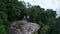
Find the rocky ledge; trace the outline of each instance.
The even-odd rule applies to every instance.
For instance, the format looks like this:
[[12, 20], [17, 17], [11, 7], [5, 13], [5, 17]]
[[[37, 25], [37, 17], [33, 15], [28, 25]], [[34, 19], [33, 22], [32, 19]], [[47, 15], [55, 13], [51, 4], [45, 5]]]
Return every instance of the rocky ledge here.
[[37, 31], [40, 27], [38, 24], [26, 21], [27, 20], [23, 20], [19, 21], [16, 21], [12, 22], [9, 29], [8, 28], [8, 33], [6, 34], [31, 34], [35, 31]]

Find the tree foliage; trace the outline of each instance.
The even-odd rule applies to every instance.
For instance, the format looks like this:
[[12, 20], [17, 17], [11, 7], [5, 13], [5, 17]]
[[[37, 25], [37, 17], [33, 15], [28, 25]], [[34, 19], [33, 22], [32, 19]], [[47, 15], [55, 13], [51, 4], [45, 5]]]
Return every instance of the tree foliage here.
[[[22, 20], [24, 15], [26, 14], [30, 16], [30, 17], [29, 21], [32, 22], [34, 22], [40, 25], [41, 26], [39, 30], [36, 32], [32, 34], [58, 34], [56, 33], [60, 34], [60, 28], [59, 30], [60, 22], [59, 24], [60, 20], [60, 16], [59, 18], [56, 18], [56, 11], [55, 11], [51, 9], [44, 10], [46, 9], [39, 7], [41, 6], [31, 6], [31, 4], [27, 3], [27, 4], [26, 6], [25, 2], [16, 0], [0, 0], [0, 34], [6, 34], [8, 27], [11, 21]], [[57, 31], [58, 31], [58, 32], [57, 33]]]

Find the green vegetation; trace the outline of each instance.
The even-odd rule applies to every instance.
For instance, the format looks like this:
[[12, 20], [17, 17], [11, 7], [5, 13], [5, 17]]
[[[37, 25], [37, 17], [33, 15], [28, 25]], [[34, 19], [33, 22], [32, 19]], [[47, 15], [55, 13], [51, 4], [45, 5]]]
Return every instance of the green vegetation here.
[[56, 11], [55, 11], [51, 9], [44, 10], [46, 9], [39, 7], [41, 6], [31, 6], [28, 2], [26, 6], [25, 2], [16, 0], [0, 0], [0, 34], [7, 34], [7, 30], [9, 25], [11, 21], [15, 21], [23, 19], [23, 16], [26, 14], [30, 16], [30, 17], [29, 21], [34, 22], [40, 25], [41, 26], [39, 30], [33, 34], [60, 34], [60, 17], [56, 18]]

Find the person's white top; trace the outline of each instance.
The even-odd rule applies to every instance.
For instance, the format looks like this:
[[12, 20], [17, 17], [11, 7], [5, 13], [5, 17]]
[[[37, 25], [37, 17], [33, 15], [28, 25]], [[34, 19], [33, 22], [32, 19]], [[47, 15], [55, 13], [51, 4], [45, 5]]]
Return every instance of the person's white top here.
[[27, 19], [29, 19], [29, 15], [27, 15]]
[[26, 18], [24, 15], [24, 20]]

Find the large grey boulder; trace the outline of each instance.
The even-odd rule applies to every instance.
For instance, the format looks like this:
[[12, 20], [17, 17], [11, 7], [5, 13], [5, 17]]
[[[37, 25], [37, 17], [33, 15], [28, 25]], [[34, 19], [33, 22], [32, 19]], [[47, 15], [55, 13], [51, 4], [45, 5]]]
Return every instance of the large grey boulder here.
[[12, 22], [8, 31], [8, 34], [31, 34], [35, 31], [37, 31], [40, 27], [38, 24], [26, 21], [27, 20], [24, 20], [20, 21], [16, 21]]

